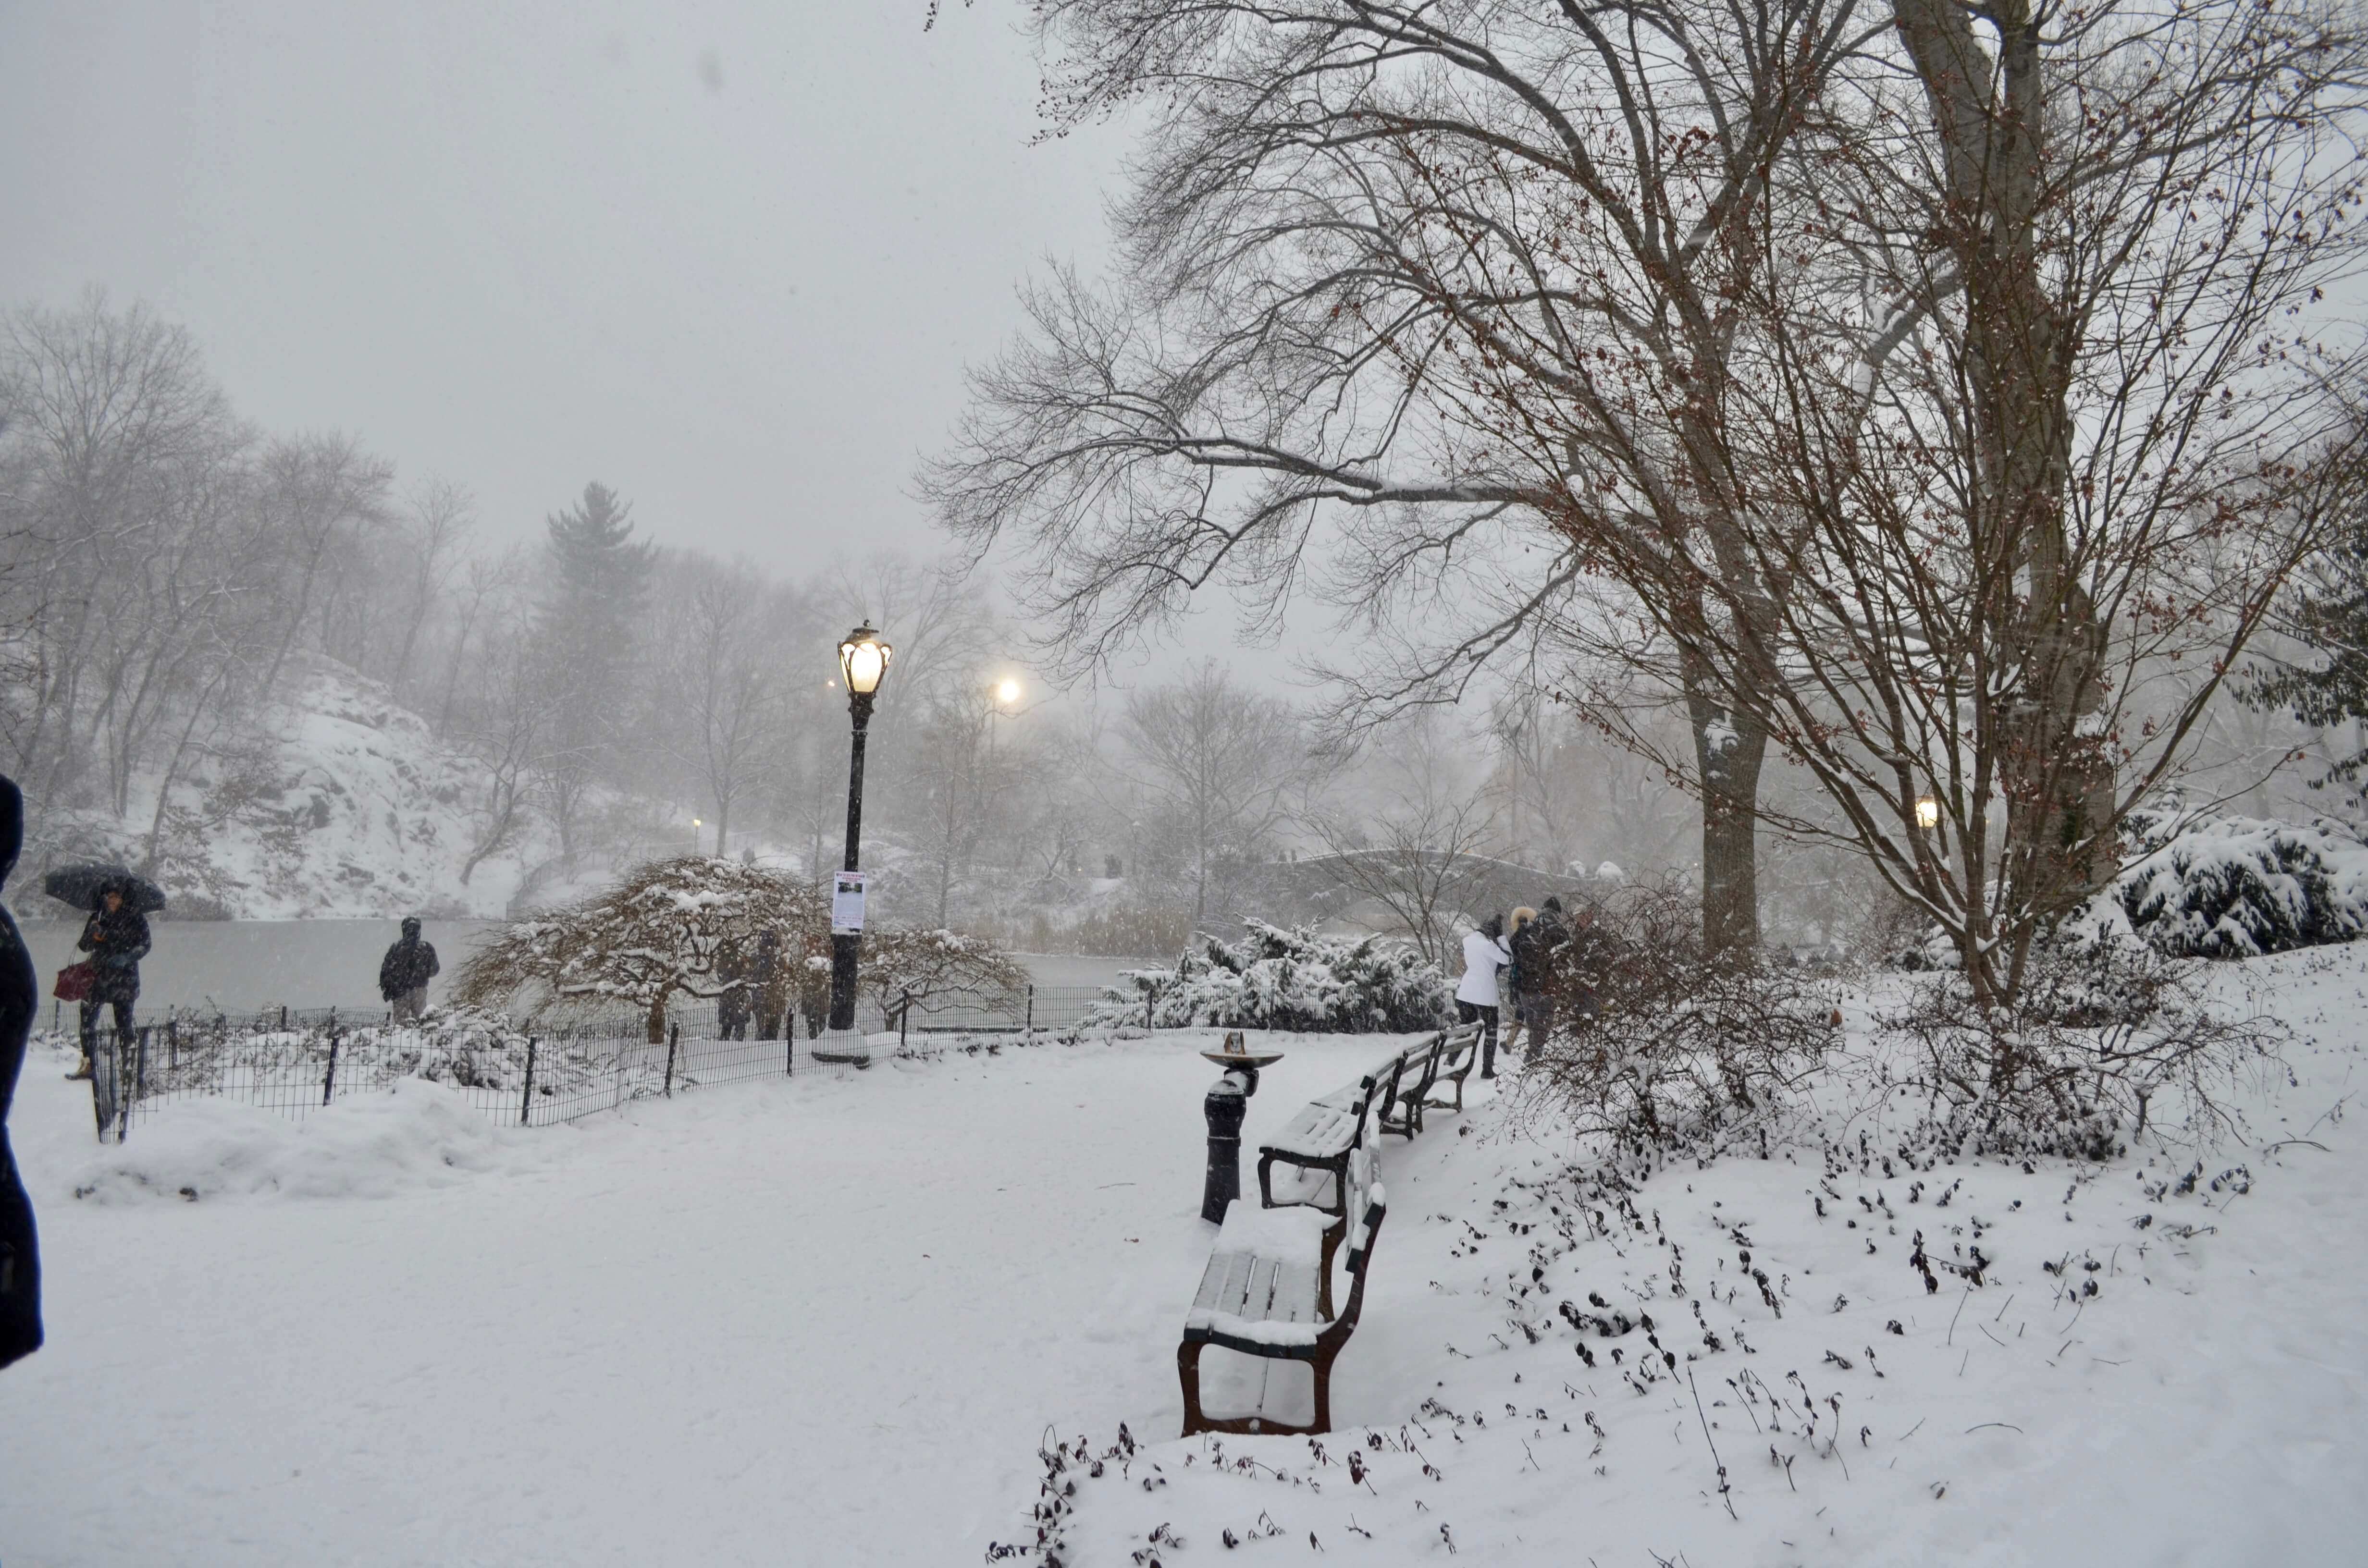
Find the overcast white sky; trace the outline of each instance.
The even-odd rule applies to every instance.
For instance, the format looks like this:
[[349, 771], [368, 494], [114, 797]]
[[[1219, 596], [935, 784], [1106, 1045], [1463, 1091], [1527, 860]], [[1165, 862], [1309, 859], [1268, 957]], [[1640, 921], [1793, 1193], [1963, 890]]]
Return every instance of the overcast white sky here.
[[960, 408], [962, 366], [993, 352], [1016, 325], [1015, 286], [1045, 255], [1097, 259], [1102, 195], [1121, 149], [1115, 131], [1031, 147], [1037, 76], [1008, 0], [951, 6], [936, 32], [922, 32], [925, 0], [571, 0], [567, 3], [0, 2], [0, 275], [7, 301], [64, 304], [93, 283], [190, 327], [239, 409], [268, 430], [349, 429], [413, 477], [438, 473], [471, 486], [489, 525], [522, 531], [598, 477], [629, 495], [648, 535], [754, 553], [789, 570], [852, 546], [937, 547], [922, 510], [904, 494], [918, 454], [937, 448]]

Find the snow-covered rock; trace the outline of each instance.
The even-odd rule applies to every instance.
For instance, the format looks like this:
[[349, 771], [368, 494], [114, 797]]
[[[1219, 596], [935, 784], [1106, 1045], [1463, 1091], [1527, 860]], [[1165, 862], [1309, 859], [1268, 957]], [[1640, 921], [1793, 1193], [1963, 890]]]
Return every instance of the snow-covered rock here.
[[[481, 862], [461, 881], [478, 831], [474, 816], [487, 786], [482, 764], [437, 740], [425, 721], [397, 702], [384, 686], [322, 655], [291, 655], [276, 698], [257, 717], [252, 744], [232, 756], [198, 763], [176, 783], [159, 839], [156, 875], [173, 899], [170, 914], [235, 918], [361, 917], [427, 914], [448, 918], [505, 915], [531, 865], [549, 851], [532, 833]], [[100, 810], [41, 810], [32, 820], [27, 863], [105, 856], [142, 863], [156, 814], [157, 775], [139, 778], [131, 811], [120, 820]]]

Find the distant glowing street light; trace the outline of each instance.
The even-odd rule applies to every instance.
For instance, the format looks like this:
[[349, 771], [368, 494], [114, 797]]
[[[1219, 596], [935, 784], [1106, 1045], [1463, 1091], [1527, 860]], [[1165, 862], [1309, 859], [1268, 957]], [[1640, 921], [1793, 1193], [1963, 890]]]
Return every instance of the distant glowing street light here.
[[995, 687], [995, 696], [999, 702], [1008, 705], [1017, 701], [1022, 694], [1023, 688], [1018, 680], [1007, 676]]
[[[879, 640], [878, 631], [867, 622], [854, 630], [837, 650], [840, 674], [849, 696], [852, 733], [844, 868], [849, 873], [859, 870], [860, 815], [866, 738], [876, 693], [893, 657], [893, 648]], [[829, 1028], [841, 1031], [854, 1027], [860, 932], [834, 930]]]
[[1930, 832], [1937, 828], [1941, 819], [1940, 802], [1934, 797], [1928, 795], [1919, 798], [1915, 804], [1916, 822], [1920, 830]]

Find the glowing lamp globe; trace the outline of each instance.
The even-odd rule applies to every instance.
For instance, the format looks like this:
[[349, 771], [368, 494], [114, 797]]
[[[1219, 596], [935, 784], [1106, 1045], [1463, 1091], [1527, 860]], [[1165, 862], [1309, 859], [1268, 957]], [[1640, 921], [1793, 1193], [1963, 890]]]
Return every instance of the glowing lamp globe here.
[[867, 623], [854, 630], [837, 650], [842, 677], [850, 696], [870, 697], [876, 693], [893, 656], [893, 648], [880, 640], [876, 630]]

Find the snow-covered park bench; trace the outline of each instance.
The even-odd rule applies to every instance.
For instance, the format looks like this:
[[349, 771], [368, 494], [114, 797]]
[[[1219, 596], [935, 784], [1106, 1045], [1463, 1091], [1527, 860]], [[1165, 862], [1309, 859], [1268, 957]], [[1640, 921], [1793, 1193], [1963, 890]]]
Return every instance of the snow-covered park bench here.
[[[1425, 1108], [1452, 1109], [1459, 1113], [1463, 1109], [1463, 1084], [1478, 1060], [1482, 1028], [1477, 1022], [1451, 1028], [1441, 1036], [1440, 1051], [1422, 1103]], [[1452, 1101], [1440, 1097], [1451, 1085], [1454, 1094]]]
[[[1333, 1362], [1357, 1326], [1374, 1238], [1386, 1210], [1385, 1190], [1374, 1178], [1372, 1151], [1358, 1145], [1343, 1165], [1344, 1200], [1360, 1218], [1350, 1235], [1347, 1262], [1350, 1283], [1345, 1308], [1334, 1314], [1330, 1274], [1339, 1233], [1313, 1207], [1257, 1208], [1239, 1201], [1231, 1204], [1187, 1320], [1177, 1358], [1184, 1407], [1183, 1436], [1202, 1432], [1320, 1434], [1330, 1430], [1329, 1383]], [[1304, 1361], [1313, 1371], [1313, 1421], [1304, 1426], [1277, 1422], [1262, 1413], [1212, 1420], [1201, 1405], [1200, 1361], [1202, 1351], [1212, 1345], [1260, 1358]]]
[[[1409, 1046], [1401, 1053], [1399, 1081], [1391, 1103], [1384, 1106], [1375, 1123], [1379, 1131], [1411, 1139], [1422, 1132], [1426, 1108], [1462, 1108], [1462, 1082], [1474, 1062], [1479, 1039], [1478, 1024], [1461, 1026]], [[1453, 1107], [1431, 1097], [1435, 1088], [1443, 1082], [1452, 1082], [1456, 1093]]]
[[[1351, 1210], [1347, 1199], [1349, 1157], [1366, 1144], [1368, 1128], [1395, 1102], [1405, 1066], [1406, 1052], [1397, 1052], [1356, 1081], [1309, 1104], [1260, 1149], [1258, 1181], [1264, 1208], [1305, 1206], [1343, 1223]], [[1278, 1164], [1293, 1167], [1284, 1178], [1290, 1185], [1278, 1198], [1274, 1170]]]

